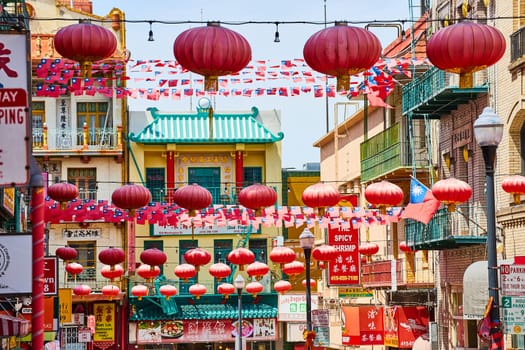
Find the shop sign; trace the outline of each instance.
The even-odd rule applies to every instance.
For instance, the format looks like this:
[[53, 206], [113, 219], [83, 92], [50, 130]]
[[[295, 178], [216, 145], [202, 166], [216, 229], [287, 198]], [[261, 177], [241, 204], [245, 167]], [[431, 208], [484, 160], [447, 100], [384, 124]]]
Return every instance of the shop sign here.
[[364, 346], [383, 345], [384, 341], [383, 312], [383, 308], [372, 305], [373, 306], [342, 306], [342, 316], [344, 327], [342, 338], [342, 344], [346, 346]]
[[[294, 294], [286, 293], [288, 294], [279, 295], [278, 318], [279, 322], [293, 322], [306, 321], [306, 294]], [[317, 295], [311, 295], [311, 311], [318, 309], [318, 299]]]
[[502, 299], [503, 323], [504, 327], [504, 333], [508, 334], [512, 334], [521, 335], [525, 334], [525, 297], [503, 296]]
[[95, 303], [93, 306], [95, 322], [95, 326], [94, 341], [115, 341], [115, 304], [111, 303]]
[[328, 232], [328, 244], [334, 247], [338, 252], [337, 258], [333, 261], [329, 262], [328, 275], [328, 285], [344, 286], [359, 285], [360, 281], [359, 254], [358, 250], [359, 238], [359, 230], [351, 227], [345, 228], [333, 228], [329, 227]]
[[[218, 319], [216, 320], [184, 320], [156, 321], [146, 321], [138, 322], [137, 327], [137, 344], [179, 343], [212, 342], [234, 342], [238, 331], [238, 320], [228, 320]], [[273, 341], [277, 339], [277, 323], [275, 319], [243, 319], [242, 333], [244, 339], [248, 341]]]
[[390, 347], [412, 349], [415, 341], [420, 335], [428, 334], [428, 311], [426, 307], [422, 306], [415, 306], [411, 307], [407, 306], [390, 306], [385, 308], [384, 315], [384, 345]]

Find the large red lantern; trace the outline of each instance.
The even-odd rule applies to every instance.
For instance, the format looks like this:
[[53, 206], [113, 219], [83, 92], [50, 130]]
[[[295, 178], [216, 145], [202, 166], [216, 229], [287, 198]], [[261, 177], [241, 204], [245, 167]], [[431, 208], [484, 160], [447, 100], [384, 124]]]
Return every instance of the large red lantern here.
[[450, 72], [460, 74], [460, 80], [459, 87], [466, 88], [472, 87], [473, 83], [472, 73], [486, 68], [498, 62], [502, 57], [506, 48], [506, 43], [505, 38], [501, 32], [494, 27], [484, 24], [468, 21], [463, 21], [441, 29], [431, 36], [427, 43], [426, 48], [427, 57], [433, 65], [440, 69]]
[[259, 280], [266, 275], [269, 271], [269, 267], [266, 263], [256, 261], [248, 265], [246, 269], [246, 273], [251, 277], [253, 277], [257, 280]]
[[147, 264], [142, 264], [137, 268], [136, 272], [138, 275], [148, 281], [150, 281], [156, 277], [160, 275], [160, 268], [157, 266], [151, 266]]
[[468, 201], [472, 194], [472, 190], [471, 186], [467, 183], [461, 180], [454, 178], [447, 178], [449, 179], [444, 179], [437, 182], [432, 186], [432, 192], [435, 198], [448, 206], [448, 211], [451, 212], [455, 211], [456, 205], [464, 202]]
[[235, 73], [243, 69], [251, 61], [251, 48], [247, 40], [241, 35], [229, 29], [220, 26], [220, 22], [209, 22], [206, 27], [200, 27], [189, 29], [178, 35], [174, 42], [173, 50], [175, 58], [181, 66], [190, 71], [205, 76], [205, 91], [218, 90], [218, 76]]
[[100, 251], [98, 257], [100, 261], [104, 264], [112, 266], [122, 263], [125, 259], [125, 253], [123, 249], [114, 247], [110, 247]]
[[229, 295], [234, 293], [235, 292], [235, 288], [232, 284], [228, 283], [221, 283], [217, 288], [217, 292], [220, 294], [224, 295], [224, 299], [228, 299]]
[[274, 205], [277, 199], [277, 195], [274, 189], [268, 186], [260, 184], [254, 184], [244, 188], [239, 192], [238, 196], [238, 200], [241, 205], [245, 207], [256, 211], [259, 213], [262, 208], [270, 207]]
[[415, 251], [405, 242], [407, 241], [401, 241], [399, 244], [399, 249], [405, 253], [406, 254], [410, 253], [414, 253]]
[[337, 90], [349, 91], [350, 85], [350, 76], [362, 72], [371, 68], [379, 59], [381, 52], [381, 44], [378, 38], [371, 32], [362, 28], [347, 25], [347, 22], [336, 22], [334, 27], [326, 28], [312, 35], [305, 44], [303, 50], [303, 55], [307, 64], [314, 70], [329, 75], [337, 76]]
[[80, 264], [75, 262], [71, 262], [65, 266], [65, 270], [70, 274], [73, 275], [77, 275], [83, 272], [83, 266]]
[[515, 175], [508, 177], [503, 180], [501, 186], [504, 191], [513, 195], [514, 200], [514, 204], [519, 204], [521, 201], [521, 195], [525, 194], [525, 176], [521, 175]]
[[173, 200], [181, 207], [186, 209], [190, 211], [190, 215], [194, 215], [194, 211], [200, 210], [206, 208], [212, 204], [212, 196], [210, 192], [205, 188], [197, 184], [192, 184], [183, 186], [175, 191], [173, 195]]
[[167, 260], [167, 255], [162, 251], [157, 248], [149, 248], [141, 252], [140, 257], [141, 262], [148, 265], [153, 266], [159, 266], [164, 264]]
[[126, 209], [130, 211], [130, 216], [134, 216], [135, 210], [141, 208], [145, 206], [149, 203], [151, 199], [151, 195], [150, 191], [146, 188], [142, 186], [133, 184], [127, 184], [115, 190], [112, 194], [112, 201], [115, 206], [122, 209]]
[[83, 76], [90, 76], [91, 68], [91, 63], [108, 58], [113, 54], [117, 46], [117, 41], [115, 35], [109, 30], [101, 26], [92, 24], [87, 22], [80, 23], [71, 25], [61, 28], [55, 35], [54, 42], [54, 46], [57, 52], [64, 57], [79, 62]]
[[209, 268], [209, 273], [218, 280], [220, 281], [220, 280], [229, 276], [230, 276], [231, 272], [231, 267], [228, 265], [224, 263], [214, 263], [216, 264], [212, 264]]
[[211, 260], [211, 254], [206, 250], [199, 248], [194, 248], [189, 250], [184, 254], [184, 258], [186, 262], [195, 266], [197, 271], [199, 271], [200, 266], [202, 266], [208, 264]]
[[60, 203], [61, 210], [66, 208], [67, 202], [72, 200], [76, 198], [79, 193], [78, 188], [74, 185], [70, 183], [63, 182], [61, 183], [56, 183], [52, 185], [47, 189], [47, 193], [50, 198]]
[[89, 285], [81, 284], [82, 285], [78, 285], [73, 288], [73, 292], [74, 294], [82, 297], [90, 294], [92, 290], [90, 286]]
[[188, 292], [193, 295], [194, 295], [196, 299], [199, 299], [200, 297], [201, 296], [207, 292], [207, 288], [203, 285], [198, 283], [189, 287]]
[[240, 247], [233, 250], [228, 254], [227, 258], [230, 263], [234, 264], [239, 265], [239, 270], [242, 271], [244, 270], [244, 265], [250, 264], [254, 262], [255, 258], [255, 254], [251, 251], [249, 249], [242, 247]]
[[370, 256], [376, 254], [379, 250], [379, 245], [376, 243], [370, 242], [366, 242], [361, 244], [360, 244], [358, 248], [359, 253], [366, 256]]
[[250, 292], [255, 298], [257, 295], [257, 294], [263, 291], [264, 287], [261, 283], [257, 281], [255, 281], [248, 283], [246, 286], [246, 290], [249, 294]]
[[331, 207], [336, 205], [340, 200], [341, 196], [337, 189], [333, 185], [329, 184], [321, 183], [317, 183], [307, 187], [302, 194], [302, 200], [305, 205], [309, 207], [319, 209], [322, 211], [327, 207]]
[[324, 244], [314, 248], [311, 253], [313, 258], [320, 262], [320, 261], [329, 262], [335, 260], [338, 254], [338, 252], [335, 247], [328, 245]]
[[[315, 288], [317, 283], [315, 279], [310, 279], [310, 286], [311, 288]], [[307, 280], [305, 279], [303, 279], [301, 283], [305, 288], [307, 285]]]
[[285, 280], [281, 280], [274, 283], [274, 290], [280, 294], [285, 294], [287, 291], [291, 290], [292, 286], [290, 282]]
[[167, 285], [162, 285], [159, 289], [159, 293], [166, 297], [166, 300], [169, 300], [171, 296], [172, 296], [176, 295], [178, 291], [176, 287], [175, 286], [166, 284]]
[[63, 246], [65, 247], [61, 247], [57, 248], [55, 252], [56, 256], [63, 260], [67, 263], [76, 258], [78, 254], [77, 250], [75, 248], [68, 246]]
[[174, 274], [179, 278], [186, 282], [191, 278], [193, 278], [197, 273], [197, 271], [194, 265], [188, 264], [181, 264], [177, 266], [176, 266], [174, 270]]
[[294, 250], [288, 247], [280, 246], [278, 246], [273, 248], [269, 255], [270, 260], [275, 263], [280, 264], [281, 269], [282, 268], [284, 264], [289, 263], [295, 260], [296, 258], [296, 254]]
[[397, 205], [401, 203], [403, 199], [403, 190], [399, 186], [392, 183], [384, 180], [379, 182], [368, 185], [365, 191], [364, 195], [366, 200], [371, 204], [380, 209], [384, 211], [386, 207], [392, 207]]
[[295, 276], [304, 272], [305, 268], [304, 264], [301, 262], [297, 261], [293, 261], [284, 265], [282, 268], [282, 272], [288, 275], [289, 276]]
[[149, 294], [149, 290], [147, 286], [140, 284], [133, 286], [131, 290], [131, 294], [136, 297], [140, 300], [142, 299], [142, 297], [146, 296]]
[[120, 289], [118, 286], [114, 285], [107, 285], [103, 287], [102, 288], [101, 293], [106, 296], [110, 297], [110, 299], [119, 295], [120, 291]]

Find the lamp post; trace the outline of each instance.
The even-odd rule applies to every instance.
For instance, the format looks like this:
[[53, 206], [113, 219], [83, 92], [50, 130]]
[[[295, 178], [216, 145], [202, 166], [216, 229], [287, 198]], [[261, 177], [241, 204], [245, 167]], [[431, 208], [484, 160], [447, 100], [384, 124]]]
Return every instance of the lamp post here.
[[485, 107], [482, 113], [474, 123], [473, 127], [476, 140], [481, 147], [485, 164], [486, 182], [487, 220], [487, 244], [488, 266], [488, 279], [489, 297], [492, 297], [492, 306], [490, 312], [491, 327], [497, 328], [495, 332], [491, 332], [491, 342], [503, 346], [503, 342], [502, 335], [500, 331], [501, 325], [499, 305], [498, 268], [497, 261], [496, 238], [496, 224], [495, 203], [494, 180], [496, 150], [502, 138], [504, 125], [499, 116], [489, 107]]
[[306, 277], [306, 331], [305, 335], [306, 345], [306, 350], [309, 350], [314, 336], [312, 330], [311, 305], [311, 296], [310, 273], [311, 269], [310, 264], [310, 260], [312, 249], [314, 245], [315, 241], [314, 235], [307, 228], [300, 234], [299, 238], [300, 246], [303, 250], [305, 258], [305, 263], [306, 267], [305, 271]]
[[242, 350], [242, 321], [243, 323], [242, 316], [242, 292], [245, 286], [245, 281], [243, 277], [239, 274], [234, 281], [234, 285], [237, 290], [238, 298], [238, 331], [237, 329], [238, 337], [237, 335], [238, 343], [237, 350]]

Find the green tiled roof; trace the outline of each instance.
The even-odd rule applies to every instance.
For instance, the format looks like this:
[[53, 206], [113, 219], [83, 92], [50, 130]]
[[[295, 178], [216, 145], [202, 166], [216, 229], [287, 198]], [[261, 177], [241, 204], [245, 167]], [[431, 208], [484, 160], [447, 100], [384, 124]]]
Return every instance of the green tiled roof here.
[[[212, 319], [234, 319], [238, 318], [237, 300], [223, 303], [208, 303], [205, 301], [198, 301], [188, 304], [177, 304], [174, 297], [168, 301], [178, 311], [175, 313], [166, 314], [163, 307], [158, 302], [164, 297], [143, 297], [141, 301], [134, 297], [130, 297], [130, 302], [132, 306], [132, 310], [130, 320], [135, 321], [158, 320], [167, 320], [171, 319], [184, 320], [201, 319], [199, 320]], [[262, 303], [243, 303], [243, 317], [248, 318], [276, 318], [278, 314], [277, 307]]]
[[256, 119], [259, 112], [257, 108], [253, 107], [251, 114], [213, 114], [212, 122], [210, 127], [210, 121], [207, 110], [200, 110], [195, 114], [160, 114], [156, 108], [149, 109], [155, 120], [137, 134], [130, 133], [129, 138], [135, 142], [145, 144], [160, 144], [175, 143], [179, 144], [198, 143], [271, 143], [279, 141], [283, 139], [284, 135], [281, 131], [276, 135], [269, 130]]

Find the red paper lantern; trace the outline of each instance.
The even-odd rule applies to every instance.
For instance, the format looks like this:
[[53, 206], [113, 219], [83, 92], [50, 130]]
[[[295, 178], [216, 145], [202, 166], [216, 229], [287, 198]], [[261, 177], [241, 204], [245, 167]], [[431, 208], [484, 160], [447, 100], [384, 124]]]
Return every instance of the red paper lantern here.
[[[310, 287], [315, 287], [317, 283], [316, 284], [316, 280], [312, 279], [310, 279]], [[307, 280], [305, 279], [302, 280], [302, 284], [305, 288], [307, 284]]]
[[335, 260], [338, 254], [338, 252], [335, 247], [328, 245], [324, 244], [314, 248], [312, 251], [312, 257], [318, 261], [322, 261], [329, 262]]
[[61, 209], [65, 209], [68, 201], [75, 199], [79, 193], [78, 188], [74, 185], [70, 183], [63, 182], [61, 183], [56, 183], [48, 187], [47, 192], [48, 196], [52, 199], [60, 203]]
[[147, 264], [142, 264], [137, 268], [136, 272], [139, 276], [149, 281], [156, 277], [160, 275], [160, 268], [157, 266], [151, 266]]
[[81, 284], [82, 285], [78, 285], [73, 288], [73, 292], [75, 295], [82, 296], [86, 296], [90, 294], [92, 290], [90, 286], [89, 285]]
[[142, 299], [142, 297], [146, 296], [149, 294], [149, 290], [147, 286], [140, 284], [133, 286], [131, 290], [131, 294], [136, 297], [140, 300]]
[[119, 278], [124, 274], [124, 270], [122, 266], [118, 264], [116, 265], [110, 265], [112, 266], [107, 265], [102, 268], [100, 272], [102, 276], [111, 280], [112, 281]]
[[109, 296], [110, 298], [110, 299], [119, 295], [120, 291], [120, 289], [118, 286], [114, 285], [107, 285], [103, 287], [102, 288], [101, 293], [106, 296]]
[[292, 286], [290, 282], [285, 280], [281, 280], [274, 283], [274, 290], [280, 294], [285, 294], [287, 291], [291, 290]]
[[460, 74], [460, 88], [466, 88], [472, 87], [472, 73], [486, 68], [498, 62], [502, 57], [506, 48], [505, 36], [496, 28], [488, 25], [469, 21], [462, 21], [441, 29], [431, 36], [427, 43], [426, 48], [427, 57], [433, 65], [440, 69], [450, 72]]
[[432, 186], [432, 192], [435, 198], [448, 206], [448, 211], [451, 212], [455, 211], [455, 205], [468, 201], [472, 194], [472, 190], [471, 186], [467, 183], [461, 180], [454, 178], [447, 178], [449, 179], [444, 179], [437, 182]]
[[519, 204], [521, 201], [521, 195], [525, 194], [525, 176], [519, 175], [515, 175], [508, 177], [503, 180], [501, 186], [504, 191], [513, 195], [514, 200], [514, 204]]
[[220, 294], [224, 295], [224, 299], [228, 299], [229, 295], [234, 293], [235, 292], [235, 288], [232, 284], [228, 283], [221, 283], [217, 288], [217, 292]]
[[210, 192], [205, 188], [197, 184], [192, 184], [190, 185], [186, 185], [179, 188], [175, 191], [173, 195], [173, 199], [179, 206], [188, 210], [192, 216], [194, 211], [202, 210], [202, 209], [206, 208], [212, 204], [212, 196]]
[[211, 260], [211, 254], [206, 250], [199, 248], [194, 248], [189, 250], [184, 254], [184, 258], [186, 262], [195, 266], [197, 271], [199, 271], [200, 266], [202, 266], [208, 264]]
[[70, 263], [65, 266], [65, 270], [70, 274], [73, 275], [77, 275], [83, 272], [83, 266], [80, 264], [75, 262], [71, 262], [73, 263]]
[[255, 259], [255, 254], [251, 251], [249, 249], [242, 247], [240, 247], [233, 250], [228, 254], [227, 258], [230, 263], [234, 264], [239, 265], [239, 270], [242, 271], [244, 270], [244, 265], [251, 264]]
[[151, 199], [151, 195], [150, 191], [146, 188], [142, 186], [133, 184], [127, 184], [115, 190], [112, 194], [112, 201], [115, 206], [122, 209], [126, 209], [130, 211], [130, 216], [135, 216], [135, 210], [141, 208], [145, 206], [149, 203]]
[[80, 23], [71, 25], [61, 28], [55, 35], [54, 42], [54, 46], [57, 52], [64, 57], [79, 62], [83, 76], [90, 76], [91, 68], [91, 63], [108, 58], [113, 54], [117, 46], [117, 41], [115, 35], [109, 30], [101, 26], [92, 24], [87, 22]]
[[364, 195], [366, 200], [371, 204], [380, 209], [384, 211], [386, 207], [391, 207], [395, 206], [399, 204], [403, 201], [403, 190], [399, 186], [384, 180], [379, 182], [368, 185], [365, 191]]
[[191, 278], [193, 278], [197, 273], [196, 267], [194, 265], [188, 264], [181, 264], [177, 266], [176, 266], [174, 270], [174, 274], [179, 278], [184, 280], [186, 282]]
[[72, 260], [73, 260], [77, 257], [78, 253], [76, 249], [72, 247], [68, 246], [63, 246], [65, 247], [61, 247], [57, 248], [55, 252], [56, 256], [63, 260], [67, 263]]
[[370, 256], [376, 254], [379, 250], [379, 245], [376, 243], [370, 242], [366, 242], [361, 244], [360, 244], [358, 249], [359, 253], [366, 256]]
[[307, 187], [302, 194], [302, 200], [305, 205], [309, 207], [324, 210], [324, 208], [329, 207], [335, 206], [339, 202], [341, 197], [339, 192], [333, 185], [322, 183], [317, 183]]
[[262, 262], [257, 262], [257, 261], [248, 265], [246, 269], [246, 273], [251, 277], [255, 277], [258, 281], [260, 279], [269, 272], [269, 266], [266, 264]]
[[198, 283], [191, 286], [190, 286], [188, 290], [190, 294], [194, 295], [197, 298], [195, 299], [200, 299], [200, 296], [204, 295], [207, 291], [207, 288], [203, 285]]
[[409, 246], [408, 245], [405, 241], [401, 241], [399, 244], [399, 249], [404, 252], [407, 253], [412, 253], [416, 251], [414, 250]]
[[280, 246], [276, 246], [278, 247], [274, 247], [270, 253], [269, 257], [272, 262], [280, 264], [281, 268], [282, 268], [284, 264], [289, 263], [295, 260], [296, 258], [296, 254], [294, 250], [288, 247]]
[[113, 266], [121, 263], [124, 262], [125, 258], [125, 253], [123, 249], [114, 247], [110, 247], [100, 251], [98, 257], [100, 262], [104, 263], [102, 264]]
[[169, 298], [177, 294], [177, 292], [178, 292], [176, 287], [172, 285], [162, 285], [159, 289], [160, 294], [161, 294], [166, 297], [166, 301], [167, 300], [171, 299]]
[[255, 298], [257, 295], [257, 294], [263, 291], [264, 287], [261, 283], [257, 281], [255, 281], [248, 283], [246, 286], [246, 290], [249, 294], [250, 292]]
[[231, 270], [230, 266], [224, 263], [215, 263], [210, 266], [209, 271], [210, 275], [211, 275], [216, 278], [220, 281], [222, 279], [227, 277], [231, 275]]
[[378, 38], [371, 32], [363, 28], [348, 26], [346, 22], [336, 22], [334, 27], [322, 29], [311, 36], [304, 45], [303, 52], [304, 59], [309, 66], [316, 71], [337, 77], [337, 90], [350, 91], [350, 76], [362, 72], [371, 68], [379, 59], [381, 52], [381, 44]]
[[141, 262], [148, 265], [154, 266], [158, 266], [162, 265], [166, 262], [167, 258], [167, 255], [162, 251], [157, 248], [150, 248], [141, 252], [140, 257]]
[[277, 195], [274, 189], [268, 186], [260, 184], [254, 184], [244, 188], [239, 192], [238, 196], [238, 200], [241, 205], [245, 207], [259, 212], [262, 208], [266, 208], [274, 205], [277, 200]]
[[200, 27], [189, 29], [178, 35], [174, 42], [173, 51], [175, 57], [177, 61], [181, 66], [190, 71], [205, 76], [205, 90], [218, 90], [218, 84], [217, 80], [218, 76], [235, 73], [243, 69], [251, 61], [251, 48], [247, 40], [241, 35], [229, 29], [220, 26], [220, 22], [209, 22], [206, 27]]
[[282, 272], [288, 275], [289, 276], [294, 276], [303, 273], [305, 269], [305, 267], [303, 263], [298, 261], [294, 261], [283, 265]]

